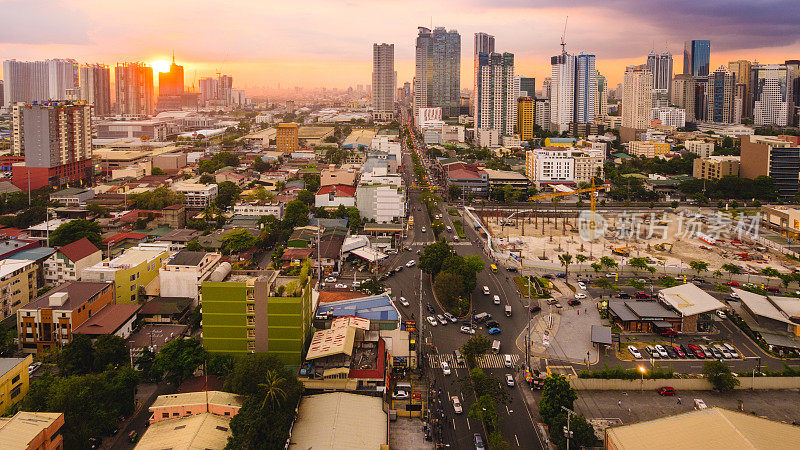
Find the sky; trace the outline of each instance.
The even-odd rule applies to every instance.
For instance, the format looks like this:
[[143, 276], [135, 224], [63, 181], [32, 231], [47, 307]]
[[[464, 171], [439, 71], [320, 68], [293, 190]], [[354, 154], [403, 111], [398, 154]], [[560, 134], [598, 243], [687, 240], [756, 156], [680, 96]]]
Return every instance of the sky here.
[[770, 64], [800, 57], [800, 0], [577, 0], [573, 1], [511, 0], [309, 0], [297, 1], [255, 0], [144, 0], [111, 2], [107, 0], [0, 0], [0, 59], [36, 60], [51, 58], [73, 58], [80, 62], [99, 62], [113, 66], [118, 62], [169, 59], [174, 50], [178, 64], [184, 65], [187, 86], [218, 71], [233, 75], [235, 88], [343, 87], [371, 84], [372, 43], [394, 43], [398, 84], [412, 80], [415, 37], [419, 26], [441, 26], [459, 31], [462, 41], [461, 88], [472, 86], [473, 34], [482, 31], [496, 36], [496, 51], [515, 53], [516, 74], [535, 77], [537, 90], [550, 71], [549, 57], [560, 53], [560, 38], [567, 19], [566, 47], [569, 52], [596, 54], [598, 70], [609, 79], [612, 88], [620, 82], [626, 65], [643, 63], [651, 49], [672, 51], [675, 74], [682, 71], [683, 41], [690, 39], [711, 39], [712, 68], [736, 59], [748, 59]]

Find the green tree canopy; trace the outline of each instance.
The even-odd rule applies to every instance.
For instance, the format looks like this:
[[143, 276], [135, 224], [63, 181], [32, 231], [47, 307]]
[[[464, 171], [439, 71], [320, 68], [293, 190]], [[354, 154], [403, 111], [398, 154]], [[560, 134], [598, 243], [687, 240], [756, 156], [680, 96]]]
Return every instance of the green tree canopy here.
[[457, 305], [460, 298], [464, 291], [462, 280], [460, 276], [447, 272], [441, 272], [436, 275], [433, 285], [433, 289], [436, 294], [438, 300], [449, 308]]
[[81, 219], [77, 219], [62, 224], [53, 231], [50, 236], [50, 246], [63, 246], [79, 240], [85, 237], [94, 244], [98, 248], [102, 247], [102, 237], [101, 239], [102, 230], [99, 224], [95, 221]]
[[309, 211], [308, 206], [303, 202], [299, 200], [294, 200], [287, 203], [284, 214], [283, 223], [284, 228], [290, 230], [297, 227], [308, 225], [309, 221], [308, 215]]
[[577, 395], [575, 391], [569, 384], [564, 376], [556, 374], [552, 374], [545, 379], [539, 406], [540, 414], [544, 422], [550, 425], [559, 415], [563, 414], [562, 406], [571, 409], [573, 408], [573, 402], [577, 399]]
[[221, 239], [225, 249], [232, 253], [237, 253], [248, 249], [252, 247], [256, 244], [256, 239], [247, 229], [235, 229], [224, 235]]
[[727, 365], [720, 361], [706, 361], [703, 366], [703, 372], [704, 378], [710, 382], [715, 389], [721, 392], [728, 392], [732, 391], [740, 384], [740, 380], [733, 375], [730, 369]]
[[306, 189], [299, 191], [298, 194], [297, 199], [310, 206], [314, 205], [315, 201], [315, 195], [310, 191]]
[[704, 261], [689, 261], [689, 266], [699, 274], [699, 273], [707, 270], [708, 268], [708, 263]]
[[241, 190], [237, 185], [229, 181], [224, 181], [218, 184], [218, 191], [215, 203], [218, 207], [223, 209], [232, 206], [238, 200]]
[[419, 259], [419, 266], [422, 271], [433, 276], [437, 275], [441, 271], [444, 260], [454, 253], [452, 246], [442, 239], [425, 247]]
[[140, 209], [151, 210], [161, 210], [168, 206], [184, 203], [184, 195], [181, 193], [175, 192], [163, 186], [150, 191], [140, 193], [133, 196], [133, 201], [136, 207]]
[[202, 365], [206, 357], [206, 352], [199, 340], [192, 338], [179, 338], [171, 341], [164, 345], [156, 356], [153, 362], [153, 371], [158, 374], [166, 375], [168, 381], [179, 386], [182, 381], [192, 376], [195, 370]]
[[487, 336], [481, 333], [477, 333], [469, 337], [466, 342], [461, 347], [461, 351], [469, 367], [476, 367], [476, 358], [487, 353], [491, 347], [491, 343]]

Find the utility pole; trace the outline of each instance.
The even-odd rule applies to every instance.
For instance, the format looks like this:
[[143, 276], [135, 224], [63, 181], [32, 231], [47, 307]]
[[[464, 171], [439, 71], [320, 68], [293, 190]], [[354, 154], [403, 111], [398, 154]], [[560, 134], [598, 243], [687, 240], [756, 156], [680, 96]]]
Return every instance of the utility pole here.
[[570, 429], [570, 415], [578, 415], [570, 409], [563, 406], [560, 407], [567, 412], [567, 424], [564, 428], [564, 433], [566, 440], [566, 449], [569, 450], [570, 439], [573, 437], [573, 433]]

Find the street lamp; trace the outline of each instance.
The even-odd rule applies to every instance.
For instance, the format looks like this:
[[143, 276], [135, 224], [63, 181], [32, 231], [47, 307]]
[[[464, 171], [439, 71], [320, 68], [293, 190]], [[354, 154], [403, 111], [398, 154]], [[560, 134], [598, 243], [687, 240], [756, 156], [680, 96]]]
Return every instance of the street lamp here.
[[644, 366], [640, 366], [638, 367], [641, 374], [641, 381], [640, 388], [640, 392], [643, 392], [643, 378], [646, 371], [645, 367]]

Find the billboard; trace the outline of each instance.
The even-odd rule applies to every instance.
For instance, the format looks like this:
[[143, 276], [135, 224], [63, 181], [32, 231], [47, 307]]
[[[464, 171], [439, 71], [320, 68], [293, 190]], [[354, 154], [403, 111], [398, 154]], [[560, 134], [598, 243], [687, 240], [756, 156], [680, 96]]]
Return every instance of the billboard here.
[[439, 107], [427, 107], [425, 108], [419, 108], [418, 112], [418, 116], [417, 125], [421, 127], [422, 126], [428, 123], [435, 122], [441, 122], [442, 118], [442, 109]]

